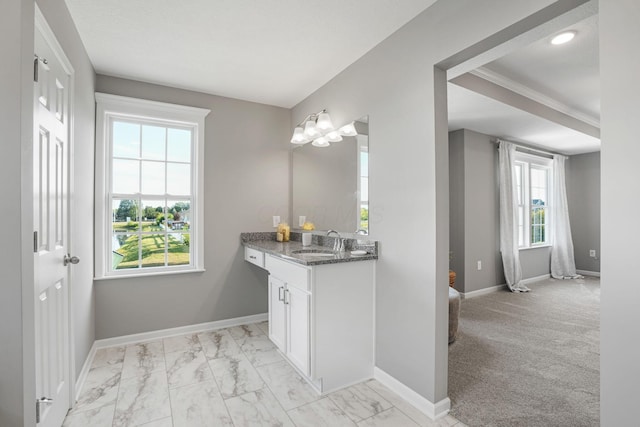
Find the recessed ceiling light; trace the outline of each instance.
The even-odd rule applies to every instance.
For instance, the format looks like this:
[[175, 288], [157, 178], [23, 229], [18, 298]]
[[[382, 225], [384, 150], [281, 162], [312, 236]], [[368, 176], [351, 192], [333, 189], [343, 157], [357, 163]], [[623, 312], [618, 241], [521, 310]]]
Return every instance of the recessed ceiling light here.
[[572, 40], [575, 37], [576, 33], [575, 31], [568, 31], [559, 34], [554, 37], [551, 41], [552, 44], [557, 45], [563, 44], [568, 42]]

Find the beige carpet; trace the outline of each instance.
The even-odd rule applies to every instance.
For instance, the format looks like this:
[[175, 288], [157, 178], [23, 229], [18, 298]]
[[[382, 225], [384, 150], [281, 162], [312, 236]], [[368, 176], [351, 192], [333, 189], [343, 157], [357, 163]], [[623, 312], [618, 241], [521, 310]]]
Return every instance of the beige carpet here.
[[599, 322], [600, 278], [587, 277], [574, 280], [548, 280], [529, 285], [533, 292], [519, 294], [502, 291], [462, 301], [458, 340], [449, 346], [449, 396], [452, 402], [451, 414], [467, 425], [487, 427], [542, 426], [599, 426]]

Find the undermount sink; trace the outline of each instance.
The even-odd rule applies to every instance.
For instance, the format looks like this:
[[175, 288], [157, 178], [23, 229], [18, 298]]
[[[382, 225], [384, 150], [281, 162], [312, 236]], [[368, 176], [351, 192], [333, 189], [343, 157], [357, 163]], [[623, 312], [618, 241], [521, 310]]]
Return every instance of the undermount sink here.
[[334, 252], [318, 249], [302, 249], [300, 250], [295, 250], [291, 252], [292, 254], [310, 256], [334, 256], [335, 254]]

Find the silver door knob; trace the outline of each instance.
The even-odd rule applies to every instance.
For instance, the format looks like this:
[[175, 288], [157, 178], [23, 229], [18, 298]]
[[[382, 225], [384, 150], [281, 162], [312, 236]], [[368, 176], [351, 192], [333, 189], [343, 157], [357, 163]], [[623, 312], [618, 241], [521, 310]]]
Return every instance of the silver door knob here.
[[81, 261], [80, 260], [78, 257], [74, 256], [73, 257], [68, 254], [64, 256], [63, 262], [64, 266], [66, 266], [70, 263], [73, 264], [77, 264]]

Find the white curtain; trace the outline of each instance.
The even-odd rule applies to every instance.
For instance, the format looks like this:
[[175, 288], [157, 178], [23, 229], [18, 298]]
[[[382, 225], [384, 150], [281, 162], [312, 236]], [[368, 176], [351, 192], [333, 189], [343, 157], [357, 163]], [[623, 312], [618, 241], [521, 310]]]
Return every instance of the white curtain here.
[[560, 279], [568, 279], [580, 277], [576, 272], [574, 254], [566, 194], [565, 177], [565, 163], [566, 157], [561, 155], [554, 155], [553, 162], [553, 171], [552, 214], [551, 243], [552, 247], [551, 252], [551, 274], [553, 278]]
[[509, 142], [503, 141], [499, 141], [499, 168], [500, 194], [500, 247], [503, 263], [504, 272], [507, 284], [512, 292], [526, 292], [530, 290], [521, 283], [522, 277], [522, 273], [519, 255], [518, 230], [518, 210], [517, 187], [513, 171], [515, 151], [515, 146]]

